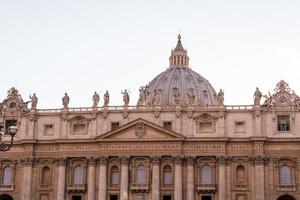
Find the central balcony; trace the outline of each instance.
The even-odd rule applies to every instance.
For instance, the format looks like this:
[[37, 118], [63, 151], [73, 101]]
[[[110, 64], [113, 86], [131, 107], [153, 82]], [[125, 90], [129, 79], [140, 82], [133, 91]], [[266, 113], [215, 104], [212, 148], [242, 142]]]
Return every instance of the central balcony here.
[[69, 184], [67, 188], [68, 191], [71, 192], [85, 192], [86, 188], [86, 184]]
[[149, 184], [133, 183], [130, 184], [130, 188], [132, 191], [139, 192], [148, 192], [150, 188], [149, 185]]
[[196, 188], [197, 192], [206, 193], [214, 193], [216, 190], [216, 184], [206, 184], [198, 183], [196, 186]]
[[14, 184], [10, 184], [6, 185], [1, 184], [0, 187], [0, 191], [13, 191], [14, 189]]

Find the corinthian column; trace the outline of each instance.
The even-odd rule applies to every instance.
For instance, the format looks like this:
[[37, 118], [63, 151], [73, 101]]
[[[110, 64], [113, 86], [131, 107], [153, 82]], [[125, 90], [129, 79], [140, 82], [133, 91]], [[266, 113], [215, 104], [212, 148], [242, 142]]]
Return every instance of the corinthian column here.
[[58, 176], [57, 193], [57, 200], [65, 200], [65, 193], [66, 177], [66, 159], [64, 158], [59, 158], [58, 161]]
[[99, 198], [97, 199], [102, 200], [106, 200], [107, 181], [107, 158], [105, 157], [100, 157], [99, 164]]
[[254, 161], [255, 165], [255, 193], [254, 191], [255, 196], [255, 200], [264, 200], [265, 198], [265, 191], [264, 186], [265, 188], [264, 181], [265, 183], [264, 176], [264, 158], [259, 156], [257, 157], [256, 157]]
[[22, 200], [31, 200], [31, 193], [32, 175], [32, 169], [33, 159], [30, 157], [28, 157], [23, 159], [22, 158], [21, 162], [23, 165], [23, 182], [22, 189], [23, 187], [22, 196]]
[[194, 158], [192, 157], [188, 157], [187, 160], [187, 200], [194, 200]]
[[88, 199], [91, 200], [95, 200], [95, 170], [96, 160], [94, 158], [90, 158], [88, 163], [89, 164], [88, 169]]
[[120, 200], [128, 200], [128, 180], [129, 182], [128, 175], [128, 158], [124, 157], [122, 157], [121, 160], [121, 177], [120, 194]]
[[174, 163], [175, 161], [175, 170], [174, 187], [174, 200], [182, 200], [182, 158], [178, 156], [177, 158], [176, 156]]
[[160, 190], [159, 186], [160, 180], [159, 161], [159, 157], [153, 157], [152, 160], [152, 200], [156, 200], [160, 199]]
[[219, 175], [218, 176], [218, 196], [219, 200], [226, 200], [226, 173], [225, 158], [223, 157], [219, 157], [218, 160]]

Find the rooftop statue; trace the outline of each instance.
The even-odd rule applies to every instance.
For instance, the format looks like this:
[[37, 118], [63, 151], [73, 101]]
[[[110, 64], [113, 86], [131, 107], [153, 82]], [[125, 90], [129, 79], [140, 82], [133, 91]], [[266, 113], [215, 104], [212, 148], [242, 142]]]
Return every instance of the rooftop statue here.
[[69, 105], [70, 98], [66, 92], [63, 98], [62, 97], [63, 108], [68, 108], [68, 103]]
[[107, 107], [109, 103], [110, 98], [108, 90], [107, 89], [104, 95], [104, 107]]
[[259, 89], [260, 88], [256, 87], [256, 90], [254, 94], [254, 105], [260, 105], [260, 101], [262, 96], [262, 94]]
[[98, 104], [100, 100], [100, 98], [99, 94], [97, 94], [96, 90], [92, 98], [93, 102], [93, 106], [94, 108], [99, 106], [98, 105]]
[[138, 106], [146, 105], [145, 104], [145, 100], [146, 102], [147, 95], [145, 87], [142, 86], [141, 88], [140, 86], [139, 93], [140, 91], [139, 95]]
[[129, 94], [126, 88], [124, 92], [122, 91], [121, 90], [121, 94], [123, 94], [123, 98], [124, 106], [128, 106], [129, 105], [129, 101], [130, 99]]
[[223, 107], [224, 103], [224, 92], [221, 88], [220, 90], [217, 97], [218, 99], [218, 105], [222, 105]]
[[31, 99], [31, 109], [34, 109], [35, 110], [37, 106], [38, 100], [38, 99], [35, 93], [34, 92], [32, 97], [30, 94], [29, 98]]

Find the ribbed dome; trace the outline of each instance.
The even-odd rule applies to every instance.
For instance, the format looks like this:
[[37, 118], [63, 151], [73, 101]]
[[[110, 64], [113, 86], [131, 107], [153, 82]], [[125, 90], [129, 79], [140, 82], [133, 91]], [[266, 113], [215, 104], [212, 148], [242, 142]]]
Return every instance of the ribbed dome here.
[[[160, 74], [152, 80], [146, 88], [146, 92], [148, 95], [146, 100], [146, 104], [151, 105], [174, 105], [178, 104], [185, 105], [217, 105], [217, 97], [216, 93], [214, 89], [208, 81], [203, 77], [189, 68], [169, 68]], [[155, 94], [159, 92], [161, 94]], [[160, 99], [156, 99], [157, 96]], [[194, 100], [192, 99], [194, 95]]]
[[203, 77], [199, 74], [190, 69], [188, 65], [189, 57], [187, 56], [187, 52], [183, 47], [181, 43], [181, 37], [179, 34], [178, 38], [178, 42], [176, 48], [172, 50], [170, 58], [170, 64], [169, 68], [157, 76], [145, 87], [140, 90], [141, 93], [138, 105], [159, 105], [163, 106], [168, 105], [218, 105], [217, 95], [214, 89], [208, 81]]

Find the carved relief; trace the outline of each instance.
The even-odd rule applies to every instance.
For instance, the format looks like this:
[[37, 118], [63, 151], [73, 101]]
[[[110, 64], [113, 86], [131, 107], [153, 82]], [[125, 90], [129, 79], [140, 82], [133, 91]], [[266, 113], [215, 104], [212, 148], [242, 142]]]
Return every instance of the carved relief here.
[[27, 105], [30, 101], [26, 102], [24, 102], [21, 96], [16, 88], [12, 87], [7, 93], [8, 94], [6, 99], [0, 104], [0, 113], [14, 114], [18, 114], [25, 113], [29, 112]]
[[138, 138], [142, 138], [145, 134], [145, 129], [144, 131], [145, 128], [143, 123], [141, 122], [140, 122], [136, 124], [135, 133]]
[[298, 107], [300, 104], [300, 99], [298, 95], [293, 91], [290, 89], [288, 83], [287, 83], [283, 80], [282, 80], [278, 83], [277, 83], [276, 87], [274, 90], [275, 93], [274, 94], [270, 94], [270, 91], [268, 95], [264, 95], [265, 101], [263, 104], [263, 105], [265, 108], [269, 108], [275, 106], [283, 107], [288, 106], [294, 106]]

